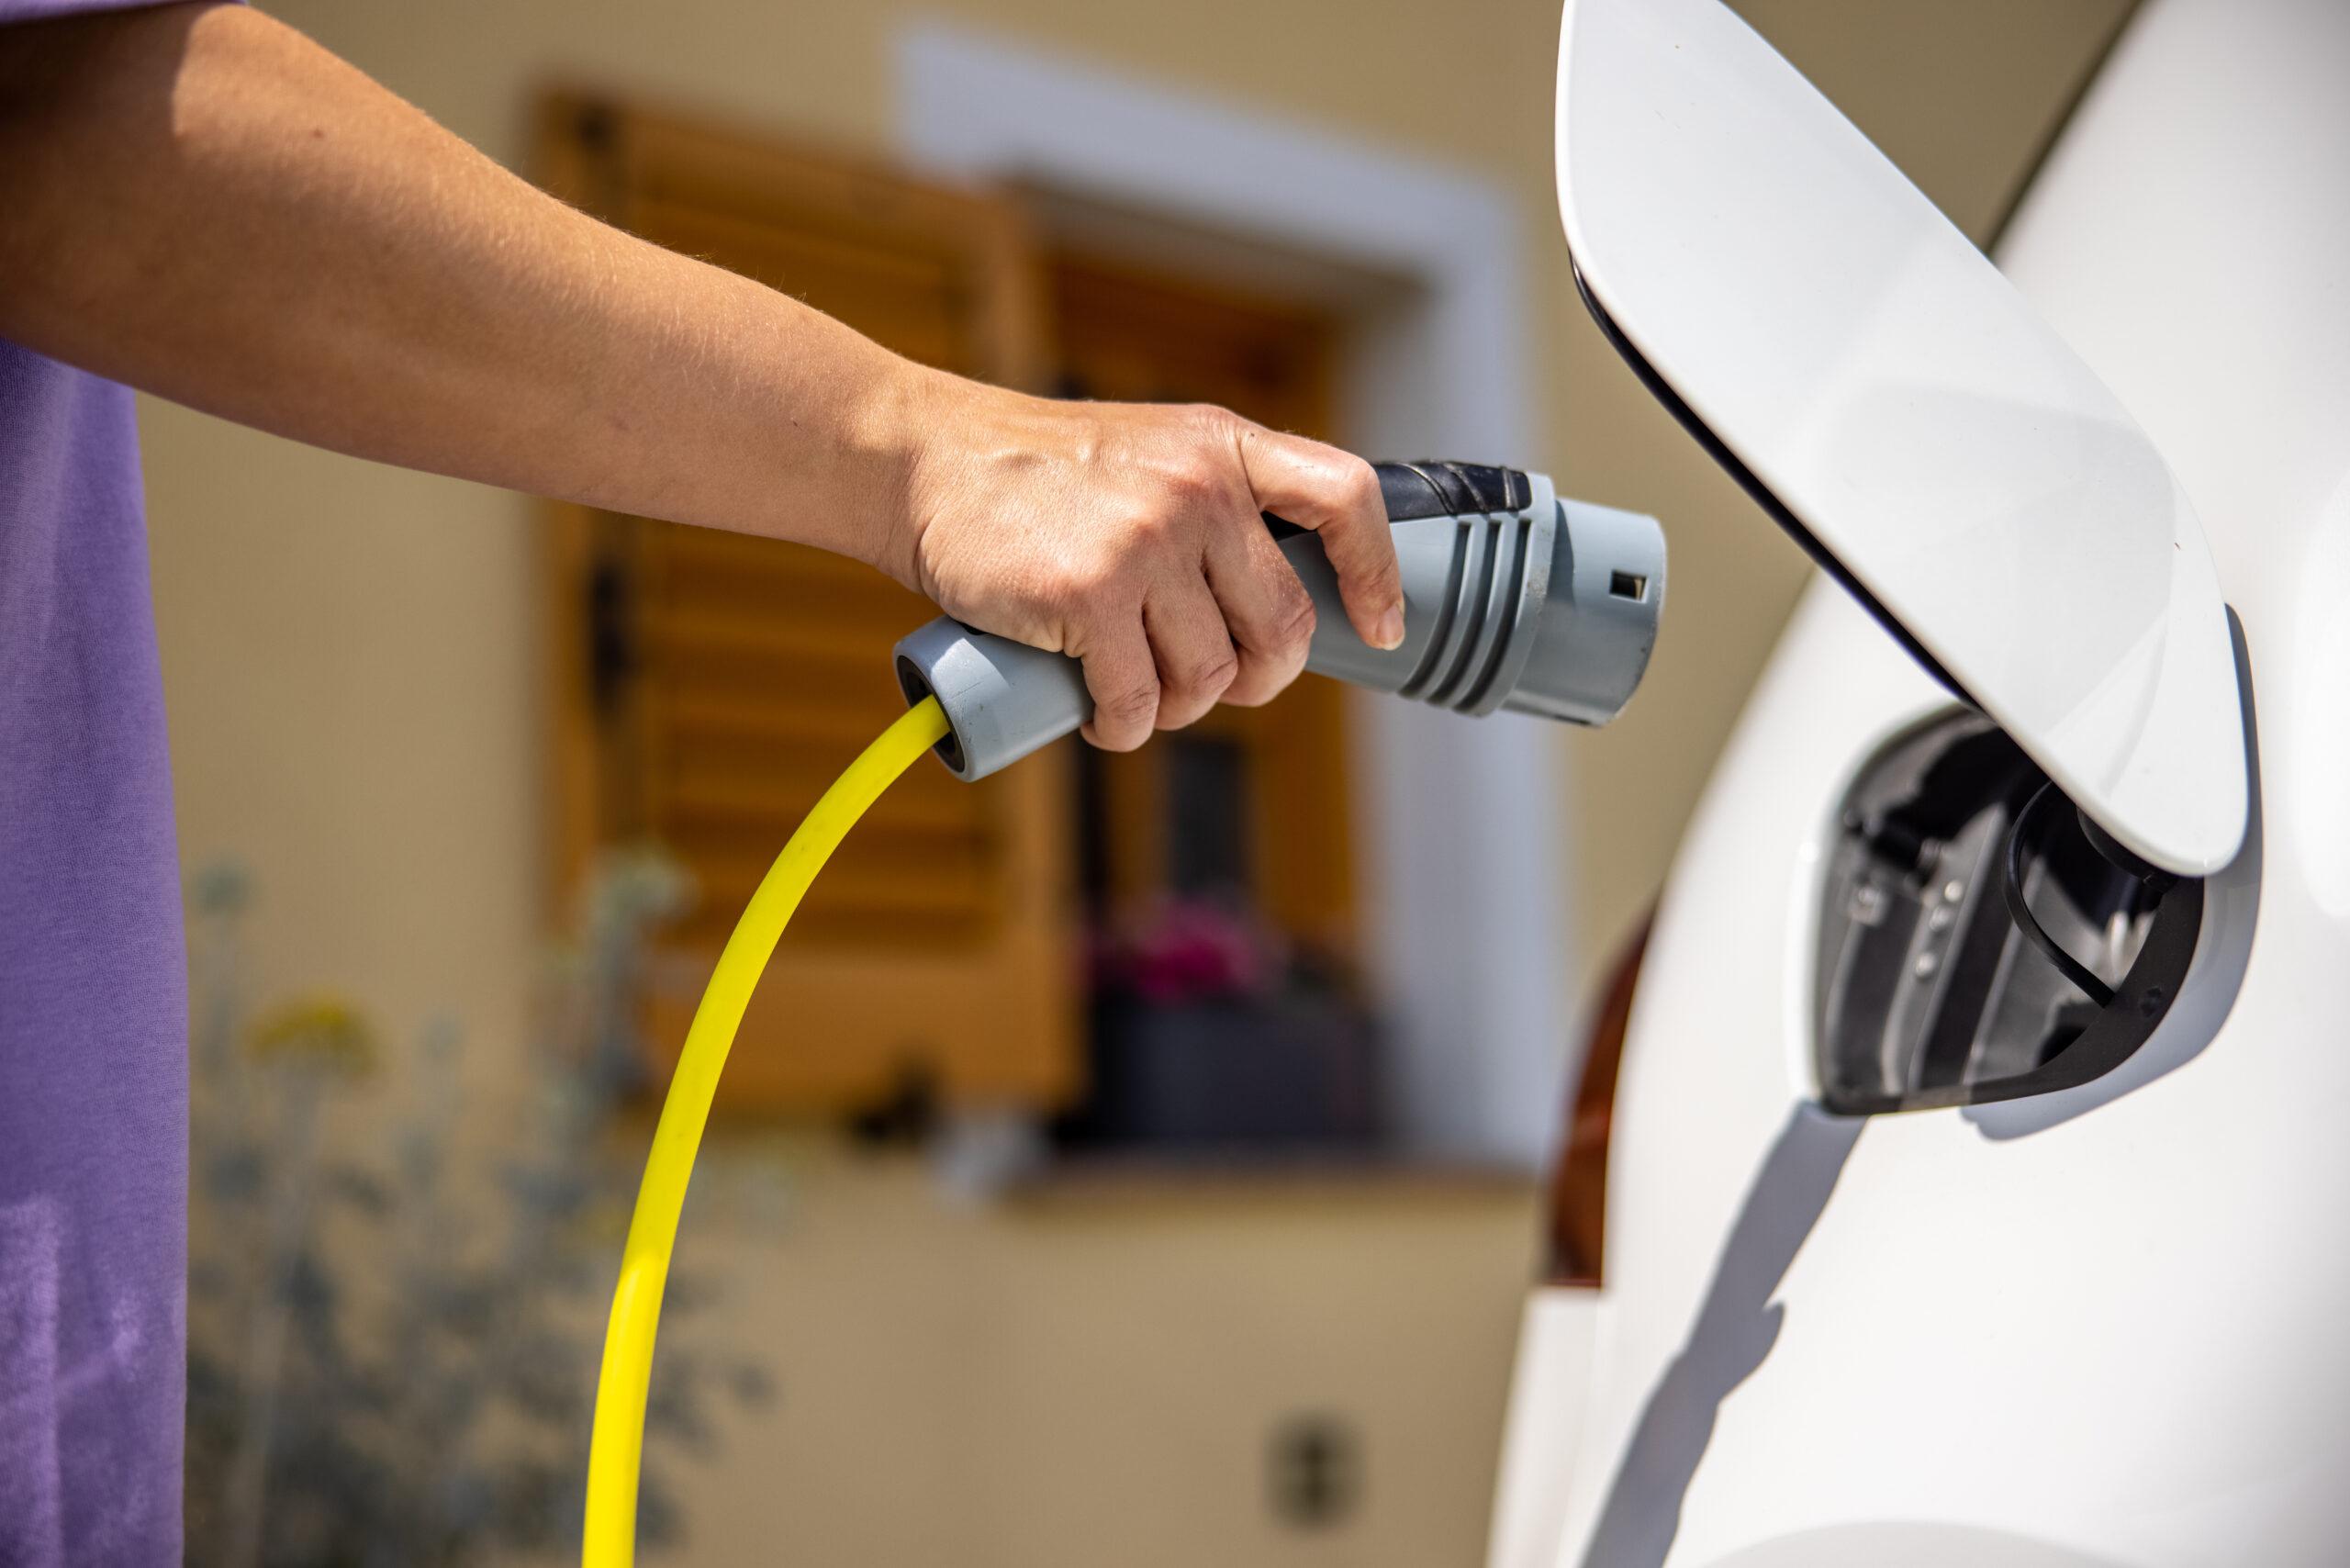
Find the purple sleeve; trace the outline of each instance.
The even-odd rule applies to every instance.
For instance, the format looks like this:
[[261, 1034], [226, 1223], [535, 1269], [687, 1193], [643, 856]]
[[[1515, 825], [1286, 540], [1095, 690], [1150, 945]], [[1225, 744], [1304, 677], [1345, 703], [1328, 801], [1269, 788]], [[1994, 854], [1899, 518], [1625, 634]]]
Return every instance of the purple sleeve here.
[[163, 0], [0, 0], [0, 26], [11, 23], [46, 19], [84, 13], [140, 8], [158, 4]]
[[[181, 1563], [187, 1176], [187, 1026], [185, 969], [161, 671], [151, 609], [134, 405], [127, 389], [0, 341], [0, 1564], [65, 1568], [178, 1568]], [[0, 25], [130, 7], [121, 0], [0, 0]]]

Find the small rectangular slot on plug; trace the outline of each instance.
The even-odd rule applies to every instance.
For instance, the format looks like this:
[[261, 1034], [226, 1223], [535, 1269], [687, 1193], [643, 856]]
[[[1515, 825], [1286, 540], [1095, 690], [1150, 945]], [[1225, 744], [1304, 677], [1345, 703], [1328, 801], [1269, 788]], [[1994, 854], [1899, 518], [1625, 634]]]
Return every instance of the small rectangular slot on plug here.
[[1644, 599], [1648, 580], [1646, 576], [1618, 570], [1612, 572], [1609, 589], [1611, 596], [1638, 601]]

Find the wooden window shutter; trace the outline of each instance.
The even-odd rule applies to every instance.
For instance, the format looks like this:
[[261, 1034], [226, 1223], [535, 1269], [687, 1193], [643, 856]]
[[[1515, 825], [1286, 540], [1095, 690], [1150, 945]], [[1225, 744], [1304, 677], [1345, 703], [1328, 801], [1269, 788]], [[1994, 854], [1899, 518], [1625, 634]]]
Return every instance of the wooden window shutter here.
[[[697, 878], [699, 903], [666, 938], [648, 1025], [657, 1051], [673, 1062], [702, 980], [751, 890], [810, 805], [848, 760], [902, 710], [888, 655], [896, 638], [937, 612], [932, 604], [865, 566], [802, 546], [554, 505], [548, 532], [554, 702], [554, 881], [567, 898], [603, 846], [654, 840]], [[745, 1016], [720, 1100], [734, 1111], [834, 1113], [875, 1103], [916, 1081], [954, 1101], [1055, 1104], [1077, 1088], [1076, 984], [1065, 756], [1057, 748], [974, 786], [919, 763], [849, 837], [794, 921]], [[589, 97], [560, 94], [543, 106], [542, 166], [554, 194], [653, 241], [712, 261], [793, 295], [911, 358], [1002, 384], [1035, 386], [1042, 359], [1037, 259], [1009, 202], [928, 185], [872, 166]]]

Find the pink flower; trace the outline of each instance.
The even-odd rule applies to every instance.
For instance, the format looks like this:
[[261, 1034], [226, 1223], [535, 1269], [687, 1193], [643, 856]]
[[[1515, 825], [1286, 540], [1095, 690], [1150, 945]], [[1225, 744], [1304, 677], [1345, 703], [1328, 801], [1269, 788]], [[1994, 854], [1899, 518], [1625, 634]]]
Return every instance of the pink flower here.
[[1097, 991], [1126, 991], [1158, 1005], [1264, 993], [1278, 980], [1282, 956], [1277, 940], [1244, 914], [1220, 903], [1177, 899], [1158, 906], [1143, 918], [1095, 935], [1092, 954], [1093, 984]]

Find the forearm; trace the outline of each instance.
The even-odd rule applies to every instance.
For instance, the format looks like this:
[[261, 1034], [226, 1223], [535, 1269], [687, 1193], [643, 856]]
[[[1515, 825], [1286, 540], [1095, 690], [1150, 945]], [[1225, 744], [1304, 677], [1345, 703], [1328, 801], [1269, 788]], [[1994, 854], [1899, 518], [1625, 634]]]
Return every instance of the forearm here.
[[598, 224], [518, 180], [363, 75], [270, 18], [239, 7], [173, 6], [0, 30], [0, 337], [224, 417], [358, 455], [677, 521], [794, 537], [910, 572], [903, 533], [906, 432], [926, 425], [920, 405], [964, 395], [786, 296]]
[[1211, 409], [1046, 402], [918, 368], [781, 293], [619, 233], [536, 192], [299, 35], [247, 9], [177, 6], [0, 27], [0, 338], [240, 421], [343, 452], [646, 515], [795, 539], [872, 562], [976, 625], [1084, 658], [1099, 743], [1126, 748], [1223, 700], [1262, 702], [1303, 666], [1314, 606], [1259, 521], [1265, 509], [1321, 532], [1357, 632], [1382, 647], [1403, 638], [1402, 591], [1375, 476], [1359, 458]]

